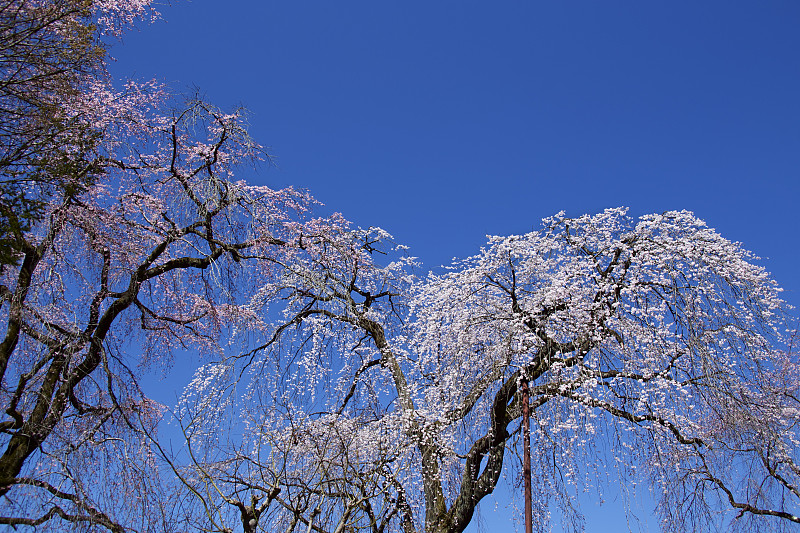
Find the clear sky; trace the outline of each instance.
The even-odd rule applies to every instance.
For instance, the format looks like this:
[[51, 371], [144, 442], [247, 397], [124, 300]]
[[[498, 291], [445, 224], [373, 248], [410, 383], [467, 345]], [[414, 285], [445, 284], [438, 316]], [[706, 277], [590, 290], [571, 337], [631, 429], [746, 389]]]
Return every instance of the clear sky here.
[[[588, 0], [581, 1], [329, 0], [175, 0], [161, 10], [165, 21], [143, 27], [114, 49], [116, 75], [165, 81], [177, 92], [199, 91], [223, 109], [243, 104], [250, 110], [251, 133], [275, 155], [277, 165], [243, 178], [275, 187], [290, 185], [309, 189], [325, 206], [323, 212], [339, 211], [359, 225], [384, 227], [430, 268], [476, 252], [487, 234], [521, 233], [538, 227], [541, 219], [562, 210], [573, 216], [624, 204], [636, 215], [673, 209], [690, 209], [727, 237], [764, 257], [762, 263], [787, 290], [787, 301], [800, 306], [800, 226], [797, 207], [800, 196], [800, 3], [795, 0], [646, 1]], [[485, 531], [508, 523], [502, 500], [497, 516], [485, 511]], [[621, 530], [599, 518], [587, 522], [589, 533]], [[620, 508], [611, 502], [604, 514], [625, 524]]]

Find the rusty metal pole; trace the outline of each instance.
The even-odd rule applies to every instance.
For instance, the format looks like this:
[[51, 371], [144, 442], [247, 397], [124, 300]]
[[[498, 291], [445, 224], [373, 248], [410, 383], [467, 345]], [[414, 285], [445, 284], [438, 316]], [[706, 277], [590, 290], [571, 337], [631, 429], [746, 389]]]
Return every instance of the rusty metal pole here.
[[523, 374], [521, 381], [522, 404], [523, 426], [523, 464], [525, 515], [525, 533], [532, 533], [532, 493], [531, 470], [530, 445], [530, 413], [529, 390], [527, 377]]

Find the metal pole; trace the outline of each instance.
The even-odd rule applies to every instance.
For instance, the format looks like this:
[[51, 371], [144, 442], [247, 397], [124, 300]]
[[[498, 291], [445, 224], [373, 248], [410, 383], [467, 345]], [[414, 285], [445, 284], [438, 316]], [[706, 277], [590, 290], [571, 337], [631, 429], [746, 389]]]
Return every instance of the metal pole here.
[[532, 533], [532, 491], [531, 472], [530, 449], [530, 416], [529, 391], [528, 380], [523, 373], [521, 383], [523, 426], [523, 464], [525, 515], [525, 533]]

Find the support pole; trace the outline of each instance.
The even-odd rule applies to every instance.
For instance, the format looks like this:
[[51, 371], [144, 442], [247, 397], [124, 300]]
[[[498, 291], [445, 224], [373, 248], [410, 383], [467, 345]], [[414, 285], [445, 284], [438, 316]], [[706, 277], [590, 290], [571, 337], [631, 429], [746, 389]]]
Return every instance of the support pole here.
[[531, 470], [530, 445], [530, 413], [529, 390], [527, 377], [523, 374], [521, 381], [522, 404], [523, 426], [523, 464], [525, 515], [525, 533], [532, 533], [532, 493]]

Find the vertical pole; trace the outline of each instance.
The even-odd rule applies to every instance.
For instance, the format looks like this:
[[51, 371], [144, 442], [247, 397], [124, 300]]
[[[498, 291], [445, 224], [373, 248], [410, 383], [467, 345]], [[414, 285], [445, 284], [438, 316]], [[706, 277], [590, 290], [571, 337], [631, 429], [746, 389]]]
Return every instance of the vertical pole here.
[[530, 418], [529, 389], [527, 377], [523, 374], [521, 382], [523, 426], [523, 463], [525, 519], [525, 533], [532, 533], [532, 493], [531, 470], [530, 447]]

